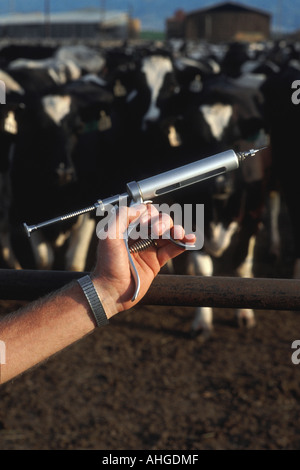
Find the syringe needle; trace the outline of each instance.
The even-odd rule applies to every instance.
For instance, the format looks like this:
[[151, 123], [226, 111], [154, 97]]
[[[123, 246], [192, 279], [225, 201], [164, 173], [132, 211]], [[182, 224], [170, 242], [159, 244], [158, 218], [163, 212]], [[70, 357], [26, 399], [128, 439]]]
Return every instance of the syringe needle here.
[[244, 160], [248, 157], [251, 156], [255, 156], [256, 154], [257, 153], [263, 150], [269, 148], [267, 147], [261, 147], [263, 148], [256, 149], [252, 149], [248, 151], [244, 152], [237, 152], [237, 156], [238, 156], [240, 162]]

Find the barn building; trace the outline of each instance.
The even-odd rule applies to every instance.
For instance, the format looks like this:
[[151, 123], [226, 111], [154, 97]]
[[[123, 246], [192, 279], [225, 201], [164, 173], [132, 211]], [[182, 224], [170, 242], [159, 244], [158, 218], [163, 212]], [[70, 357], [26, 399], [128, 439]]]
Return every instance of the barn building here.
[[248, 41], [259, 40], [265, 40], [269, 38], [270, 34], [271, 15], [267, 12], [233, 2], [225, 2], [211, 7], [190, 12], [185, 14], [176, 15], [172, 18], [168, 19], [166, 23], [168, 38], [175, 37], [180, 37], [180, 31], [183, 31], [182, 38], [190, 40], [205, 40], [209, 42], [223, 42], [235, 40], [244, 40]]
[[186, 13], [181, 9], [175, 11], [174, 15], [166, 20], [166, 28], [167, 38], [183, 38], [185, 34], [184, 28], [185, 22]]
[[45, 37], [58, 38], [96, 38], [102, 36], [119, 39], [127, 38], [132, 32], [136, 32], [138, 28], [137, 21], [131, 19], [127, 13], [118, 11], [104, 12], [99, 9], [85, 9], [66, 12], [54, 13], [45, 14], [41, 12], [31, 13], [19, 13], [0, 16], [0, 38], [41, 38]]

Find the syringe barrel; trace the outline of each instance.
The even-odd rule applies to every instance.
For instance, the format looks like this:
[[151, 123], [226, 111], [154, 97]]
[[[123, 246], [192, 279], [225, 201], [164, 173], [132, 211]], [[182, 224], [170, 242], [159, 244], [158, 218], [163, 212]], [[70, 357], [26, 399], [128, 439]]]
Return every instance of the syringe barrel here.
[[239, 167], [239, 159], [236, 153], [232, 150], [227, 150], [227, 151], [217, 154], [160, 174], [155, 176], [144, 179], [138, 182], [139, 190], [141, 195], [144, 200], [151, 200], [158, 196], [163, 195], [175, 190], [191, 185], [236, 169]]

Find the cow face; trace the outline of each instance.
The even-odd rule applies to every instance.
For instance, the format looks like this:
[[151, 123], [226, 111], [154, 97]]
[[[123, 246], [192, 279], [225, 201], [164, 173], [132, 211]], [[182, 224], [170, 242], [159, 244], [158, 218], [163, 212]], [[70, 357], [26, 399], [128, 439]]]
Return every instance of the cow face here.
[[[175, 75], [172, 61], [170, 57], [159, 53], [153, 54], [150, 52], [140, 52], [134, 60], [126, 56], [122, 56], [122, 60], [120, 64], [116, 69], [110, 81], [112, 90], [115, 97], [115, 105], [118, 115], [124, 112], [125, 125], [138, 130], [146, 131], [149, 125], [156, 123], [161, 119], [163, 115], [168, 115], [170, 103], [173, 97], [180, 90]], [[128, 123], [128, 115], [130, 115], [130, 123]]]
[[141, 72], [145, 75], [146, 85], [150, 93], [150, 103], [148, 109], [143, 117], [142, 126], [145, 130], [147, 126], [147, 122], [159, 121], [161, 113], [166, 106], [168, 101], [177, 93], [179, 92], [179, 86], [176, 80], [172, 62], [169, 57], [159, 56], [155, 56], [150, 56], [143, 59], [141, 67]]
[[71, 183], [75, 178], [75, 170], [72, 159], [72, 155], [75, 144], [77, 140], [76, 137], [78, 121], [76, 113], [73, 113], [72, 104], [72, 99], [70, 95], [49, 95], [42, 98], [42, 107], [46, 117], [50, 119], [50, 122], [48, 128], [58, 146], [57, 153], [60, 159], [57, 159], [57, 165], [55, 171], [58, 178], [58, 184], [61, 186]]
[[19, 127], [18, 122], [20, 117], [23, 113], [25, 109], [25, 105], [22, 103], [18, 103], [8, 102], [10, 103], [0, 106], [0, 146], [1, 150], [0, 165], [0, 172], [8, 172], [10, 168], [12, 161], [14, 153], [14, 148], [18, 137]]
[[68, 120], [72, 114], [71, 100], [69, 96], [62, 96], [51, 95], [38, 99], [27, 99], [26, 108], [22, 114], [18, 116], [18, 136], [16, 143], [14, 154], [14, 165], [13, 177], [14, 185], [18, 186], [18, 192], [24, 185], [27, 187], [34, 187], [43, 194], [49, 190], [49, 194], [57, 188], [67, 183], [71, 183], [75, 176], [71, 157], [73, 129]]

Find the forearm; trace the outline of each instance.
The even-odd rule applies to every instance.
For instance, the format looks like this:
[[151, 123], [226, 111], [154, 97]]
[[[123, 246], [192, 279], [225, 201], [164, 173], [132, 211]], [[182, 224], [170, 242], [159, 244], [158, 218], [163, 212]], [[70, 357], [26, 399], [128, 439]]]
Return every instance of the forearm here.
[[[95, 321], [92, 315], [87, 301], [78, 283], [74, 282], [60, 291], [34, 303], [29, 306], [6, 317], [0, 323], [0, 340], [5, 343], [6, 353], [6, 364], [0, 365], [1, 369], [0, 380], [3, 383], [13, 378], [87, 335], [95, 329]], [[102, 298], [103, 304], [106, 308], [108, 318], [113, 314], [110, 303]], [[104, 290], [100, 295], [105, 297]]]
[[[60, 291], [4, 318], [0, 323], [0, 341], [5, 344], [6, 356], [6, 364], [0, 366], [0, 383], [4, 383], [45, 360], [93, 331], [96, 327], [96, 317], [103, 312], [100, 304], [100, 314], [98, 300], [88, 284], [83, 281], [82, 287], [75, 281]], [[131, 301], [135, 283], [131, 275], [128, 255], [123, 238], [116, 238], [112, 236], [100, 241], [97, 254], [97, 262], [91, 278], [108, 319], [119, 312], [133, 307], [145, 294], [154, 278], [165, 263], [181, 253], [183, 249], [162, 239], [158, 245], [135, 255], [134, 261], [141, 281], [141, 288], [138, 300]], [[124, 233], [129, 224], [135, 220], [140, 209], [122, 207], [119, 212], [115, 221], [116, 228], [110, 227], [112, 235], [119, 233]], [[152, 229], [156, 229], [155, 233], [160, 237], [166, 231], [173, 227], [171, 218], [167, 216], [162, 219], [155, 214], [148, 213], [147, 218], [142, 222], [148, 225], [151, 215], [153, 222]], [[190, 239], [181, 228], [179, 239], [186, 242]], [[89, 298], [89, 303], [85, 295]]]

